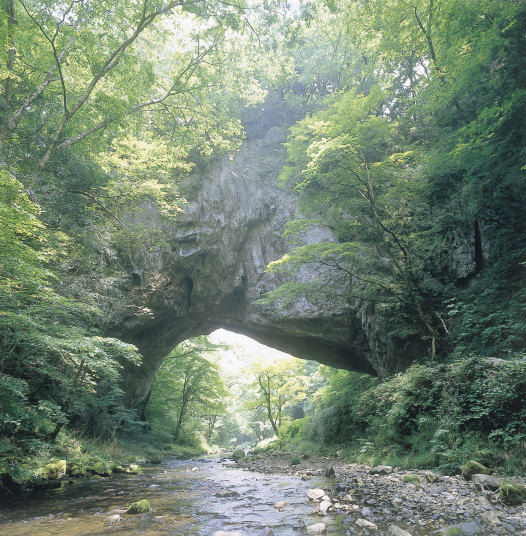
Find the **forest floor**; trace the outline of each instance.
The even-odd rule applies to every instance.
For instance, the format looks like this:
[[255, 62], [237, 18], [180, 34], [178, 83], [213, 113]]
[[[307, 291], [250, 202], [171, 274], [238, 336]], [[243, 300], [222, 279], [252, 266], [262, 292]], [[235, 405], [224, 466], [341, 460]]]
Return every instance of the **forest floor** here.
[[[417, 534], [424, 528], [431, 529], [435, 527], [439, 534], [444, 533], [474, 535], [491, 535], [526, 534], [526, 504], [510, 505], [503, 502], [497, 487], [506, 479], [491, 476], [482, 484], [466, 480], [461, 476], [449, 476], [430, 471], [417, 470], [411, 471], [389, 466], [368, 466], [333, 457], [274, 452], [244, 457], [235, 464], [250, 471], [297, 476], [307, 481], [314, 476], [327, 476], [325, 493], [329, 503], [328, 512], [348, 511], [350, 527], [355, 526], [359, 519], [381, 526], [390, 523], [405, 527], [410, 535], [412, 526]], [[526, 478], [514, 478], [513, 482], [525, 484]], [[457, 527], [457, 532], [450, 532]]]

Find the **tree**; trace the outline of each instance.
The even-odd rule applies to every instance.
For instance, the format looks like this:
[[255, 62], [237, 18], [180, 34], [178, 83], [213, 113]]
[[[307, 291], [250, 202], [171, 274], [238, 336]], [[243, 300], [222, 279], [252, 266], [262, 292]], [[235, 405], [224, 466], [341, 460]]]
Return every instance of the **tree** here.
[[92, 326], [101, 316], [101, 311], [58, 293], [52, 287], [56, 273], [49, 267], [50, 261], [59, 255], [56, 248], [65, 246], [65, 237], [53, 235], [38, 218], [40, 210], [28, 197], [19, 181], [4, 170], [0, 170], [0, 375], [0, 396], [4, 402], [0, 419], [0, 432], [22, 442], [30, 438], [44, 439], [54, 441], [65, 424], [92, 421], [88, 432], [95, 436], [109, 436], [125, 421], [132, 422], [136, 417], [125, 410], [119, 380], [120, 363], [127, 362], [135, 366], [141, 361], [136, 347], [111, 338], [103, 337], [93, 331]]
[[148, 420], [152, 421], [153, 428], [163, 429], [171, 434], [174, 441], [181, 440], [182, 431], [188, 422], [208, 421], [207, 438], [211, 437], [217, 417], [224, 414], [226, 410], [223, 401], [227, 394], [226, 388], [220, 375], [220, 370], [218, 365], [212, 361], [212, 354], [218, 347], [212, 344], [204, 337], [198, 337], [187, 341], [178, 346], [166, 359], [159, 371], [153, 386], [146, 413]]
[[[166, 3], [155, 0], [136, 2], [121, 0], [109, 8], [90, 3], [72, 1], [66, 4], [59, 4], [53, 1], [21, 0], [15, 4], [12, 0], [7, 0], [6, 40], [9, 52], [4, 82], [2, 127], [0, 131], [0, 144], [25, 128], [38, 128], [39, 145], [45, 148], [39, 155], [38, 168], [46, 167], [54, 155], [115, 124], [123, 126], [131, 114], [170, 116], [183, 124], [190, 120], [195, 125], [201, 123], [199, 116], [200, 101], [215, 84], [206, 76], [214, 70], [210, 66], [222, 63], [227, 54], [217, 55], [227, 27], [235, 26], [244, 8], [243, 2], [231, 3], [178, 0]], [[172, 51], [170, 63], [166, 58], [168, 49], [176, 43], [181, 48]], [[45, 96], [48, 103], [44, 111], [37, 101]], [[185, 27], [197, 32], [193, 36]], [[178, 32], [186, 42], [177, 39]], [[176, 41], [168, 44], [170, 37]]]
[[255, 362], [247, 371], [255, 377], [252, 386], [255, 392], [255, 399], [250, 401], [246, 406], [253, 410], [264, 408], [268, 421], [271, 425], [275, 435], [279, 435], [279, 430], [284, 420], [286, 408], [297, 403], [305, 398], [305, 378], [302, 373], [303, 367], [302, 361], [295, 358], [281, 359], [275, 363]]
[[[348, 76], [349, 87], [325, 99], [325, 108], [307, 116], [293, 128], [288, 145], [289, 163], [281, 175], [284, 185], [296, 187], [306, 218], [289, 225], [290, 238], [312, 223], [329, 225], [339, 241], [298, 247], [268, 268], [297, 270], [304, 263], [320, 264], [333, 269], [311, 286], [290, 281], [266, 297], [265, 301], [290, 300], [306, 294], [330, 297], [335, 280], [348, 289], [347, 298], [355, 304], [374, 309], [391, 327], [391, 335], [405, 342], [427, 340], [430, 356], [446, 357], [458, 335], [474, 337], [473, 320], [488, 324], [486, 296], [508, 305], [489, 322], [485, 342], [500, 340], [498, 348], [517, 348], [518, 341], [524, 341], [524, 331], [518, 323], [522, 291], [524, 247], [513, 239], [519, 235], [508, 230], [524, 228], [524, 219], [518, 206], [526, 201], [523, 177], [524, 144], [511, 141], [524, 139], [524, 126], [516, 122], [526, 107], [519, 57], [524, 41], [524, 13], [512, 2], [471, 2], [420, 0], [393, 3], [380, 0], [359, 4], [352, 2], [326, 2], [336, 12], [345, 14], [349, 58], [364, 53], [364, 63]], [[480, 307], [465, 303], [466, 329], [460, 327], [461, 307], [454, 306], [455, 318], [447, 313], [446, 300], [458, 298], [451, 286], [459, 279], [447, 255], [453, 236], [467, 235], [471, 228], [475, 251], [473, 267], [467, 278], [487, 276], [493, 292], [466, 292]], [[489, 269], [489, 258], [516, 283], [511, 290], [495, 284]], [[481, 232], [494, 251], [483, 251]]]

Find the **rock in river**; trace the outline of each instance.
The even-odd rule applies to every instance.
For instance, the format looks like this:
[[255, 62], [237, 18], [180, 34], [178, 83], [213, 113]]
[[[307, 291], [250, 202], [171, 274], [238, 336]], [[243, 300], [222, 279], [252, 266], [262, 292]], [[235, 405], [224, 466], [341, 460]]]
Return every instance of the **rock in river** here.
[[234, 497], [240, 496], [238, 495], [240, 494], [236, 491], [234, 490], [230, 490], [224, 489], [226, 490], [221, 490], [216, 493], [215, 496], [219, 498]]
[[126, 511], [127, 514], [140, 514], [148, 512], [151, 508], [149, 501], [145, 499], [132, 503], [128, 508]]
[[320, 514], [325, 515], [327, 514], [329, 510], [332, 506], [332, 503], [329, 501], [323, 500], [319, 505], [319, 510]]
[[325, 496], [325, 492], [323, 489], [317, 488], [313, 488], [315, 489], [308, 489], [306, 493], [308, 498], [312, 500], [318, 500]]
[[308, 534], [321, 534], [325, 532], [326, 532], [326, 525], [323, 523], [318, 523], [311, 525], [307, 526], [307, 530]]

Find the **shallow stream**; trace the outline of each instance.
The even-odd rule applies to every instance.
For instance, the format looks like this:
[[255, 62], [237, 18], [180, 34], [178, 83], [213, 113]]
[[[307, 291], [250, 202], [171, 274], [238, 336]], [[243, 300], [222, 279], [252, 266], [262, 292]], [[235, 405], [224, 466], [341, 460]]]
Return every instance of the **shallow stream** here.
[[[234, 468], [215, 459], [193, 460], [169, 460], [158, 466], [146, 468], [144, 474], [135, 477], [119, 475], [99, 480], [78, 480], [73, 484], [64, 484], [61, 488], [47, 491], [38, 496], [12, 498], [0, 504], [0, 534], [11, 536], [81, 536], [114, 534], [118, 536], [196, 535], [211, 536], [214, 531], [240, 531], [247, 535], [260, 535], [269, 527], [278, 536], [290, 536], [298, 533], [292, 528], [299, 519], [308, 525], [322, 521], [327, 524], [330, 536], [343, 536], [346, 532], [342, 516], [334, 515], [322, 519], [314, 513], [316, 506], [306, 498], [306, 488], [330, 487], [324, 478], [312, 478], [308, 483], [296, 477], [253, 473]], [[145, 515], [127, 515], [122, 512], [130, 503], [147, 498], [153, 509]], [[240, 495], [230, 497], [216, 497], [216, 493], [224, 490], [235, 491]], [[279, 512], [273, 505], [280, 500], [290, 504]], [[121, 514], [120, 520], [108, 518]]]

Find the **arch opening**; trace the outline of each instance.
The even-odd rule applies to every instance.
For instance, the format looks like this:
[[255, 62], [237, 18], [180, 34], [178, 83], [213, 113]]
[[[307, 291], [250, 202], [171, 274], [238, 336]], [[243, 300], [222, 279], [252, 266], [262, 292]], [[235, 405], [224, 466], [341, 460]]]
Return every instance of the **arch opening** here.
[[289, 423], [313, 413], [312, 394], [321, 387], [323, 382], [317, 374], [320, 365], [316, 362], [303, 360], [262, 344], [244, 335], [219, 329], [206, 336], [200, 336], [184, 341], [165, 358], [158, 371], [146, 407], [145, 416], [153, 433], [164, 441], [195, 447], [201, 445], [208, 449], [222, 449], [232, 447], [244, 447], [274, 440]]

